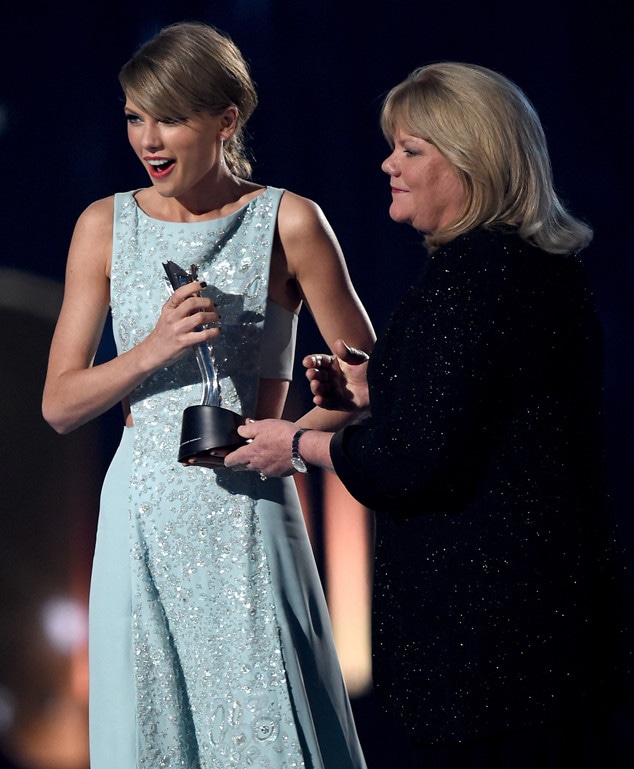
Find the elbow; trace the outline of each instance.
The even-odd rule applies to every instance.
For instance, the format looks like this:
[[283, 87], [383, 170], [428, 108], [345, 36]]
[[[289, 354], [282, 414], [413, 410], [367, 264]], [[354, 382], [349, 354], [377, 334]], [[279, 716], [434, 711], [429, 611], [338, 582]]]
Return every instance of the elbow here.
[[49, 414], [43, 411], [44, 420], [60, 435], [65, 435], [71, 432], [74, 428], [73, 426], [62, 419], [55, 416], [56, 415]]
[[67, 435], [77, 426], [69, 420], [67, 415], [65, 415], [63, 409], [59, 409], [49, 398], [44, 397], [42, 403], [42, 415], [45, 421], [60, 435]]

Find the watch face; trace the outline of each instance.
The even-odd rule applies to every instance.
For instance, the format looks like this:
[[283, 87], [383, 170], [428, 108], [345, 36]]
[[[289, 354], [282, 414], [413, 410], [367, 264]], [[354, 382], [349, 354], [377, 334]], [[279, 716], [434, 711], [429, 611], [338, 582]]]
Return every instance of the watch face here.
[[302, 473], [306, 473], [308, 468], [302, 459], [298, 456], [291, 456], [291, 463], [295, 470]]

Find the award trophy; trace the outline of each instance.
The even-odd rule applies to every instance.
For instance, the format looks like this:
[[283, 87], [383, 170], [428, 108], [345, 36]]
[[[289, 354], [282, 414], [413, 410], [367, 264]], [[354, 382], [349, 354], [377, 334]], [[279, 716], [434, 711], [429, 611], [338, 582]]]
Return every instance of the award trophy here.
[[[205, 455], [214, 450], [235, 448], [245, 442], [237, 432], [237, 427], [243, 423], [243, 417], [228, 409], [221, 407], [221, 396], [218, 376], [211, 348], [206, 341], [196, 346], [194, 351], [202, 379], [203, 391], [201, 404], [187, 407], [183, 413], [178, 461], [181, 462], [200, 454]], [[198, 280], [198, 265], [192, 263], [189, 273], [171, 261], [163, 264], [167, 277], [168, 287], [171, 292], [184, 285]]]

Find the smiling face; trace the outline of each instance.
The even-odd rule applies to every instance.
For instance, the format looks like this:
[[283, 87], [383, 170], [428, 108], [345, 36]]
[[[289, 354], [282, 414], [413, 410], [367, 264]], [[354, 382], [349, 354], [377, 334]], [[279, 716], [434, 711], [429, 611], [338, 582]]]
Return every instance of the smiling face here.
[[222, 144], [233, 134], [238, 110], [231, 106], [217, 116], [206, 113], [201, 113], [186, 119], [156, 119], [127, 99], [125, 106], [129, 142], [146, 169], [157, 192], [164, 197], [181, 197], [205, 189], [209, 183], [216, 183], [224, 175], [229, 173], [224, 162]]
[[391, 218], [395, 221], [409, 224], [422, 233], [432, 233], [455, 222], [462, 214], [464, 203], [464, 193], [458, 175], [448, 161], [432, 143], [404, 132], [400, 130], [395, 130], [393, 151], [382, 164], [382, 170], [390, 176], [392, 195], [392, 203], [389, 210]]

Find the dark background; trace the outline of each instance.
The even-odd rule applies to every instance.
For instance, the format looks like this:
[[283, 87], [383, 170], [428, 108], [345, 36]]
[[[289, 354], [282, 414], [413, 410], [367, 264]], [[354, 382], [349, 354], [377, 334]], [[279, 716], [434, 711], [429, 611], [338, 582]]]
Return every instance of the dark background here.
[[[190, 18], [213, 23], [230, 34], [248, 59], [261, 101], [248, 127], [256, 181], [287, 188], [318, 201], [332, 224], [344, 249], [355, 285], [379, 332], [419, 262], [421, 247], [417, 233], [388, 219], [389, 186], [379, 167], [388, 150], [377, 124], [382, 95], [417, 66], [442, 58], [473, 62], [499, 70], [521, 86], [540, 113], [549, 141], [557, 189], [575, 214], [593, 225], [596, 237], [585, 258], [605, 331], [606, 349], [606, 451], [615, 517], [629, 562], [634, 561], [634, 530], [631, 479], [634, 474], [633, 430], [634, 270], [632, 210], [634, 95], [634, 31], [629, 3], [554, 0], [457, 2], [309, 0], [257, 0], [124, 2], [120, 0], [46, 3], [13, 1], [1, 14], [0, 63], [0, 266], [32, 274], [62, 282], [69, 239], [77, 216], [94, 199], [149, 183], [127, 143], [117, 72], [136, 47], [167, 23]], [[118, 441], [118, 412], [105, 415], [95, 455], [105, 464]], [[308, 318], [302, 317], [298, 353], [322, 349]], [[27, 345], [35, 332], [29, 327], [23, 341]], [[5, 326], [0, 334], [21, 334]], [[0, 379], [0, 398], [8, 396]], [[100, 355], [112, 352], [106, 341]]]

